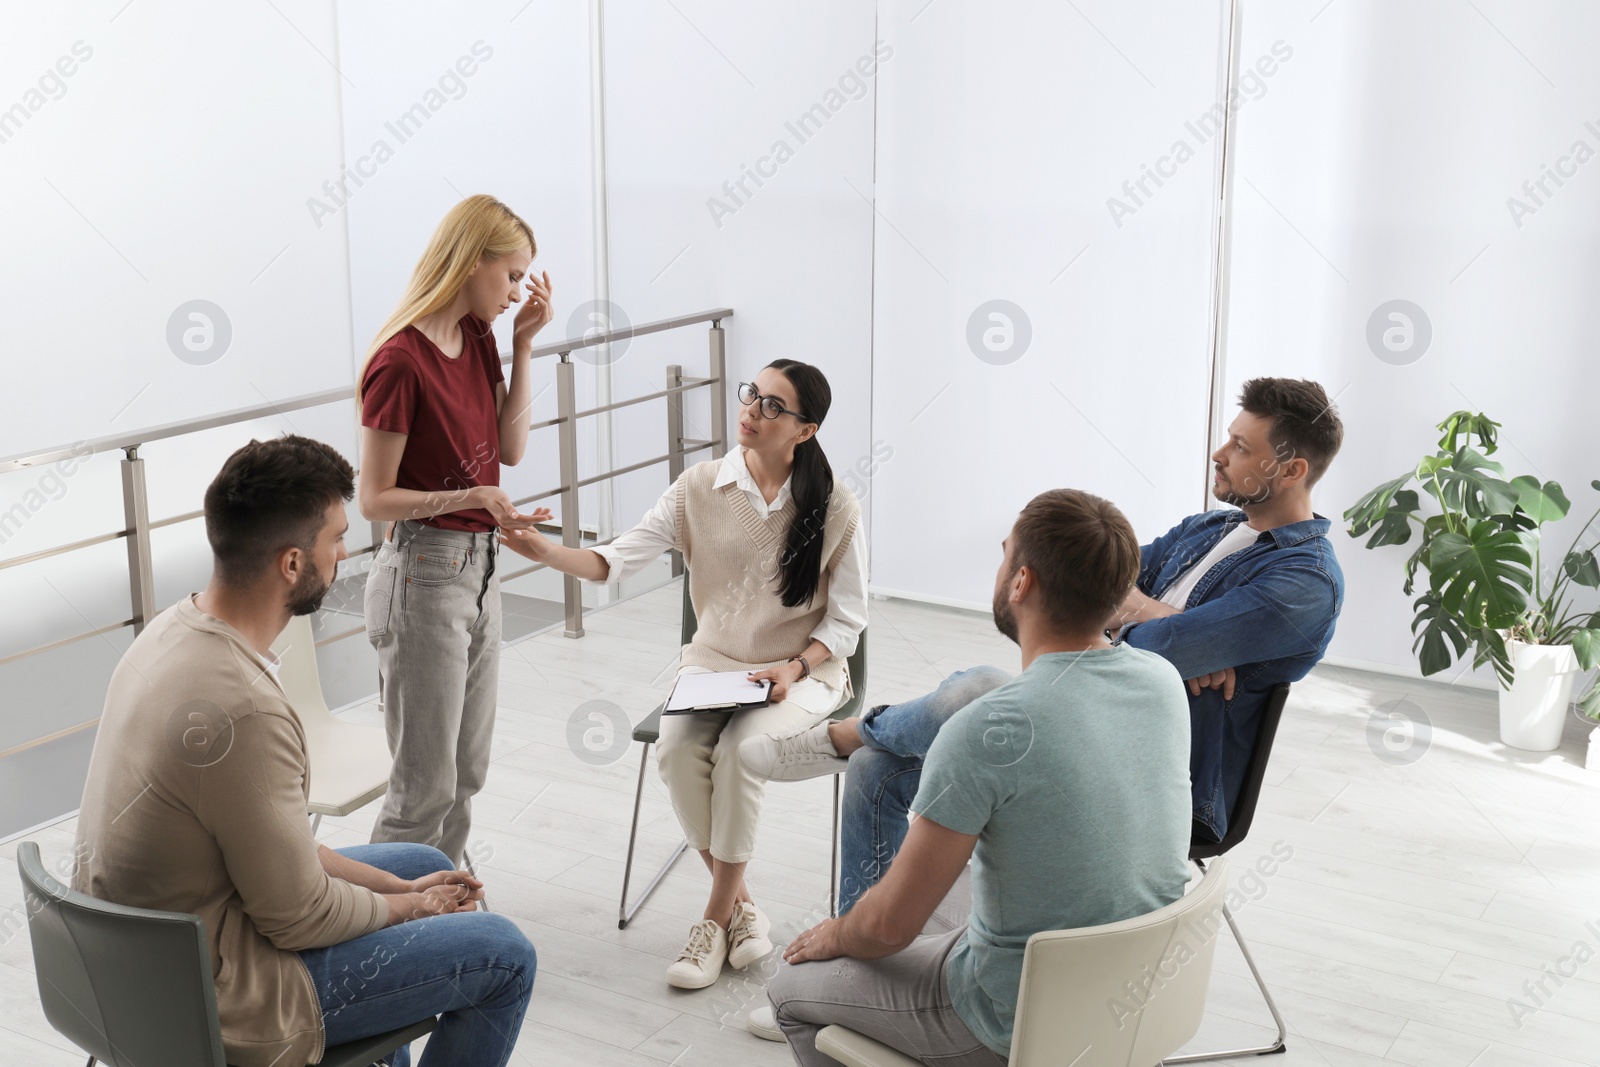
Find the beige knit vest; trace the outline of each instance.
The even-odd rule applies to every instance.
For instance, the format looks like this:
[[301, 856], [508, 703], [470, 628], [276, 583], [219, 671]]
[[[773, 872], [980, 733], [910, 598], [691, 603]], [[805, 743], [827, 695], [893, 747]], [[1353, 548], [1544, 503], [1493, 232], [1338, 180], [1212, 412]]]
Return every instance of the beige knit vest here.
[[[682, 650], [682, 663], [722, 671], [773, 667], [804, 651], [827, 610], [829, 582], [858, 527], [860, 510], [854, 494], [836, 478], [824, 523], [808, 523], [823, 540], [822, 569], [812, 601], [788, 608], [780, 600], [780, 561], [797, 508], [793, 497], [763, 520], [737, 482], [713, 487], [722, 463], [718, 460], [700, 463], [685, 472], [678, 483], [676, 506], [678, 544], [689, 570], [690, 597], [698, 620], [695, 636]], [[844, 692], [851, 692], [846, 662], [835, 656], [813, 667], [812, 676]]]

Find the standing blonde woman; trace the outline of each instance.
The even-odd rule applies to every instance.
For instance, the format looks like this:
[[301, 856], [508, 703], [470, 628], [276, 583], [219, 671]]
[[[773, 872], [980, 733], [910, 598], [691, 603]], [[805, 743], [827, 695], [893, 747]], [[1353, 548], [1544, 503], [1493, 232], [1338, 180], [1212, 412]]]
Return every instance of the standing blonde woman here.
[[636, 572], [670, 548], [683, 552], [697, 625], [694, 639], [682, 649], [680, 673], [743, 670], [773, 683], [769, 707], [662, 717], [658, 751], [659, 770], [689, 845], [698, 851], [713, 877], [710, 898], [683, 951], [666, 973], [669, 985], [698, 989], [715, 983], [725, 963], [743, 969], [771, 951], [769, 920], [755, 907], [743, 875], [753, 851], [765, 779], [742, 764], [737, 749], [744, 738], [816, 725], [851, 693], [846, 661], [866, 624], [865, 551], [857, 534], [860, 508], [853, 494], [835, 476], [815, 436], [832, 402], [828, 382], [815, 366], [777, 359], [739, 389], [738, 447], [719, 460], [700, 463], [684, 472], [637, 527], [596, 550], [563, 548], [532, 529], [509, 529], [501, 542], [534, 560], [591, 581], [618, 580]]
[[[389, 788], [371, 840], [432, 844], [458, 864], [468, 842], [471, 797], [484, 785], [495, 713], [501, 628], [496, 529], [526, 528], [551, 516], [545, 508], [521, 515], [499, 483], [499, 465], [520, 463], [528, 443], [531, 351], [534, 337], [552, 318], [550, 278], [527, 273], [537, 247], [529, 225], [494, 197], [477, 194], [455, 205], [435, 230], [397, 308], [375, 337], [357, 383], [363, 433], [358, 505], [365, 519], [390, 523], [367, 580], [364, 607], [368, 636], [378, 653], [388, 741], [394, 760]], [[514, 319], [512, 374], [507, 384], [491, 326], [499, 315], [520, 302]]]

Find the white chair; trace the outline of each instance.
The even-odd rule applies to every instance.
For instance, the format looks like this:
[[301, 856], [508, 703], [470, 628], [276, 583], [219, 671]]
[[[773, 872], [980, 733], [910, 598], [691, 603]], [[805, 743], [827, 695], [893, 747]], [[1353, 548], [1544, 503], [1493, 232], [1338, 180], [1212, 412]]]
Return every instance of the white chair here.
[[321, 690], [310, 616], [295, 616], [271, 647], [281, 661], [279, 680], [305, 731], [310, 765], [310, 797], [308, 809], [313, 816], [313, 835], [324, 815], [342, 818], [386, 793], [393, 764], [384, 729], [343, 722], [331, 714]]
[[[1009, 1067], [1154, 1067], [1195, 1035], [1203, 1017], [1217, 934], [1224, 923], [1223, 909], [1227, 880], [1227, 859], [1219, 858], [1210, 864], [1201, 882], [1177, 902], [1147, 915], [1097, 927], [1036, 933], [1026, 945]], [[848, 1067], [920, 1067], [922, 1062], [835, 1024], [818, 1033], [817, 1049]]]

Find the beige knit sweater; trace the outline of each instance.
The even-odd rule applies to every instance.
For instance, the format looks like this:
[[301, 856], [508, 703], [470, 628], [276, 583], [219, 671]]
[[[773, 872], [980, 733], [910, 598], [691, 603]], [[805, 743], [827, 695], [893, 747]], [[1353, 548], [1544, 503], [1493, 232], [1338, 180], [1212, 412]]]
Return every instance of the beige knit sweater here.
[[[738, 484], [713, 485], [722, 463], [708, 460], [685, 471], [678, 482], [677, 511], [678, 548], [688, 565], [690, 593], [698, 621], [695, 637], [682, 651], [682, 663], [722, 671], [770, 668], [804, 652], [827, 609], [829, 580], [858, 529], [860, 510], [855, 496], [836, 478], [826, 515], [801, 519], [812, 536], [822, 537], [822, 571], [811, 603], [785, 608], [780, 598], [781, 559], [797, 507], [793, 497], [763, 520]], [[846, 663], [835, 656], [813, 667], [812, 676], [846, 693], [851, 690]]]
[[304, 731], [282, 690], [237, 629], [203, 612], [187, 596], [152, 620], [131, 645], [113, 673], [91, 760], [78, 823], [78, 867], [73, 888], [121, 905], [199, 914], [205, 924], [226, 1061], [238, 1067], [300, 1066], [321, 1059], [325, 1036], [317, 991], [296, 951], [332, 945], [382, 929], [388, 915], [381, 895], [323, 873], [307, 816], [309, 773]]

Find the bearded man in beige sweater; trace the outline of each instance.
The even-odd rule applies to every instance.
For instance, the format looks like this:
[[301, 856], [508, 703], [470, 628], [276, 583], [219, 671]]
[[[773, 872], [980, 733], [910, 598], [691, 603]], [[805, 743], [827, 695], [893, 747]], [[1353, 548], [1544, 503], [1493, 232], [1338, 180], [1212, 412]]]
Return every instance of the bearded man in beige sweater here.
[[[282, 1067], [319, 1062], [326, 1048], [441, 1015], [421, 1060], [422, 1067], [506, 1064], [530, 998], [535, 971], [534, 949], [510, 920], [476, 910], [482, 884], [429, 846], [396, 843], [331, 850], [314, 842], [308, 818], [309, 769], [304, 731], [279, 682], [271, 645], [293, 616], [317, 611], [345, 554], [346, 504], [354, 495], [353, 469], [332, 447], [288, 434], [267, 442], [252, 441], [231, 456], [205, 494], [205, 520], [216, 566], [205, 591], [185, 597], [150, 621], [123, 656], [110, 683], [79, 816], [77, 889], [115, 904], [199, 914], [208, 938], [223, 1043], [228, 1062], [239, 1067]], [[410, 1049], [401, 1049], [391, 1061], [407, 1067]]]

